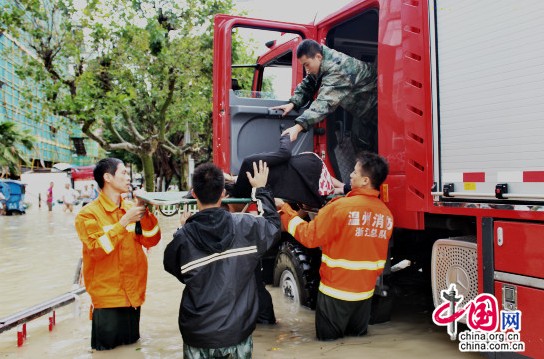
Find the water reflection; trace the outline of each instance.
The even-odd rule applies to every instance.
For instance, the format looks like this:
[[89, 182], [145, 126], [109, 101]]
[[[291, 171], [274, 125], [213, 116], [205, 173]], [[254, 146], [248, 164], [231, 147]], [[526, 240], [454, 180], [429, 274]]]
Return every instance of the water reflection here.
[[[28, 323], [28, 340], [21, 349], [16, 347], [16, 329], [0, 334], [0, 358], [182, 358], [182, 343], [178, 328], [177, 317], [182, 288], [175, 278], [162, 269], [162, 257], [165, 246], [171, 239], [177, 224], [177, 217], [167, 217], [159, 217], [163, 237], [160, 243], [148, 252], [149, 266], [148, 288], [146, 301], [142, 308], [141, 327], [141, 340], [133, 345], [125, 346], [106, 352], [93, 352], [90, 348], [89, 296], [84, 294], [77, 303], [57, 310], [57, 326], [49, 334], [47, 316]], [[316, 342], [314, 335], [314, 312], [293, 304], [282, 296], [278, 288], [270, 288], [279, 325], [259, 325], [254, 335], [254, 358], [313, 358], [317, 356], [328, 358], [360, 358], [362, 353], [377, 358], [434, 358], [439, 351], [441, 358], [480, 357], [474, 353], [459, 353], [456, 343], [452, 343], [443, 329], [433, 325], [428, 314], [410, 313], [395, 317], [393, 322], [372, 326], [369, 331], [369, 335], [361, 338], [348, 338], [332, 342]], [[33, 208], [24, 216], [0, 216], [0, 317], [6, 316], [71, 290], [81, 247], [73, 225], [75, 214], [63, 213], [59, 205], [51, 213], [45, 208]]]
[[0, 297], [0, 317], [8, 315], [68, 291], [72, 288], [73, 281], [77, 262], [80, 256], [81, 246], [75, 235], [75, 229], [73, 228], [74, 214], [63, 213], [59, 207], [52, 212], [48, 212], [46, 208], [29, 210], [26, 215], [16, 216], [0, 216], [0, 293], [5, 294]]

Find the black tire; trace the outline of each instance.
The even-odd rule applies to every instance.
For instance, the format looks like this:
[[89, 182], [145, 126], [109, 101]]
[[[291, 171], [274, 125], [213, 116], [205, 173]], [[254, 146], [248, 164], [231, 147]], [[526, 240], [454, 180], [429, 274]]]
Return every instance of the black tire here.
[[274, 286], [280, 286], [286, 296], [290, 298], [294, 301], [315, 310], [315, 306], [319, 281], [320, 250], [310, 250], [297, 243], [290, 241], [286, 241], [281, 244], [277, 254], [274, 269]]

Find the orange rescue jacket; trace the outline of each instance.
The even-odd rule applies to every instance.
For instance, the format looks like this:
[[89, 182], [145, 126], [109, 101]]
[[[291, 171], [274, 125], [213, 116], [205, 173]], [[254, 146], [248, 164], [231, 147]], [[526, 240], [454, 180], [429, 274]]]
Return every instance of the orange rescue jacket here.
[[120, 205], [116, 206], [108, 197], [101, 192], [98, 199], [83, 207], [76, 217], [75, 224], [79, 237], [83, 244], [83, 271], [86, 289], [90, 295], [94, 308], [137, 307], [142, 305], [145, 299], [148, 266], [147, 257], [142, 247], [148, 248], [157, 244], [161, 236], [157, 218], [147, 210], [141, 221], [142, 235], [135, 234], [135, 223], [131, 223], [125, 228], [119, 222], [120, 218], [132, 207], [134, 203], [122, 199]]
[[308, 248], [321, 247], [322, 251], [322, 261], [320, 269], [321, 282], [319, 289], [324, 294], [337, 299], [348, 301], [358, 301], [372, 298], [377, 278], [382, 272], [387, 258], [388, 244], [393, 228], [393, 218], [391, 212], [378, 197], [379, 190], [356, 188], [351, 191], [344, 197], [334, 199], [321, 209], [313, 220], [309, 222], [304, 221], [288, 204], [284, 204], [280, 210], [282, 223], [285, 229], [298, 241]]

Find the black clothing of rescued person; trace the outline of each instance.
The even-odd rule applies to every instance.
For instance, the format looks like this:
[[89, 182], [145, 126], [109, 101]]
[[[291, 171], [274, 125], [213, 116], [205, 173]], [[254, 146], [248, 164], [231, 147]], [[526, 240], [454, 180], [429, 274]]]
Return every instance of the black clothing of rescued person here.
[[[248, 197], [252, 189], [245, 172], [252, 172], [252, 163], [261, 160], [267, 163], [270, 169], [267, 187], [271, 189], [273, 196], [319, 209], [324, 203], [324, 198], [322, 194], [330, 194], [334, 192], [334, 187], [331, 177], [321, 159], [314, 152], [305, 152], [295, 155], [291, 153], [293, 144], [287, 134], [280, 138], [280, 147], [278, 151], [258, 154], [246, 157], [243, 161], [237, 179], [231, 190], [230, 196], [243, 198]], [[319, 188], [326, 187], [325, 192]], [[327, 182], [325, 186], [322, 185]]]

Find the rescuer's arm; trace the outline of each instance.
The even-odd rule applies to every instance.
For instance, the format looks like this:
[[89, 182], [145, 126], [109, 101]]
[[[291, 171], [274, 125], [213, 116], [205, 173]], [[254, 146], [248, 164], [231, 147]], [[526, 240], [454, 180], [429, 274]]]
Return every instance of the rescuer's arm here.
[[300, 84], [296, 88], [292, 97], [290, 98], [288, 103], [283, 105], [273, 107], [270, 109], [279, 109], [283, 111], [282, 117], [284, 117], [293, 109], [297, 110], [303, 106], [310, 101], [317, 90], [317, 82], [314, 76], [306, 76]]
[[269, 169], [265, 162], [259, 161], [259, 163], [253, 163], [253, 176], [248, 171], [247, 175], [252, 187], [252, 198], [257, 204], [258, 215], [256, 218], [257, 246], [259, 253], [264, 254], [274, 244], [280, 233], [280, 219], [274, 204], [274, 200], [270, 191], [265, 188], [267, 181]]
[[120, 220], [112, 225], [104, 226], [100, 226], [97, 219], [93, 213], [87, 212], [80, 212], [76, 218], [75, 225], [79, 237], [86, 249], [93, 258], [99, 259], [109, 255], [128, 234], [127, 226], [132, 223], [138, 220], [143, 216], [145, 209], [134, 206], [127, 211]]
[[142, 228], [142, 234], [137, 236], [138, 242], [147, 248], [153, 247], [160, 241], [161, 237], [161, 233], [157, 218], [147, 209], [145, 214], [140, 221]]
[[352, 90], [352, 85], [343, 73], [339, 72], [333, 72], [323, 77], [321, 86], [318, 95], [309, 108], [304, 111], [301, 116], [295, 119], [295, 123], [299, 125], [306, 131], [313, 125], [323, 120], [328, 115], [335, 111], [338, 106], [345, 97], [349, 95]]
[[[307, 75], [297, 87], [294, 92], [293, 96], [289, 99], [289, 103], [281, 106], [273, 107], [273, 109], [282, 109], [284, 112], [282, 116], [284, 117], [293, 109], [297, 110], [309, 102], [317, 91], [318, 89], [318, 82], [315, 76]], [[299, 133], [306, 129], [299, 123], [296, 123], [295, 125], [283, 131], [281, 135], [289, 135], [291, 142], [294, 142], [298, 137]]]
[[168, 244], [164, 252], [163, 262], [164, 270], [176, 277], [180, 282], [185, 283], [181, 271], [181, 262], [182, 242], [185, 236], [184, 228], [180, 228], [174, 235], [174, 239]]
[[276, 199], [276, 204], [280, 209], [281, 221], [284, 229], [294, 237], [300, 243], [309, 248], [313, 248], [322, 246], [338, 236], [338, 223], [335, 223], [334, 206], [326, 206], [320, 209], [317, 216], [311, 221], [307, 222], [296, 214], [298, 213], [293, 210], [289, 204], [285, 203], [281, 200]]
[[141, 216], [140, 222], [142, 230], [142, 234], [136, 236], [137, 241], [142, 245], [147, 248], [153, 247], [158, 243], [161, 238], [161, 233], [157, 218], [145, 207], [145, 203], [137, 197], [135, 207], [143, 207], [145, 211], [142, 218]]
[[318, 82], [315, 76], [307, 75], [296, 88], [293, 95], [288, 101], [293, 104], [295, 111], [299, 109], [309, 102], [317, 91], [318, 89]]

